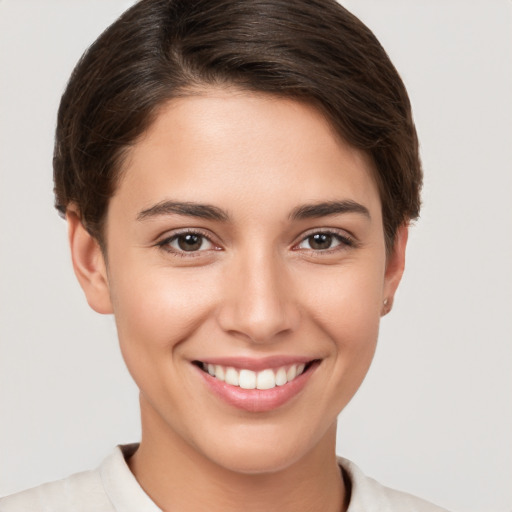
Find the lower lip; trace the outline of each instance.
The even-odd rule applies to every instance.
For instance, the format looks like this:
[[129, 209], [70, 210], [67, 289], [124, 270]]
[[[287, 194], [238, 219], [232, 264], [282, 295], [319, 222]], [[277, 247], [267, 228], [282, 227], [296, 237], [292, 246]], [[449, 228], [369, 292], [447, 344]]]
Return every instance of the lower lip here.
[[284, 385], [265, 390], [253, 389], [245, 389], [227, 384], [196, 367], [209, 389], [224, 401], [230, 405], [242, 410], [253, 412], [266, 412], [279, 408], [297, 396], [303, 389], [319, 363], [315, 362], [303, 373], [292, 381]]

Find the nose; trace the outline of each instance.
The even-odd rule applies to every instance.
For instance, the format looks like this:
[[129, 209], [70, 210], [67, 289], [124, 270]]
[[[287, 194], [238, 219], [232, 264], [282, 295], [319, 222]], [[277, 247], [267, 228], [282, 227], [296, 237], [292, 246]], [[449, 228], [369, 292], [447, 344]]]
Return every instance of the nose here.
[[292, 284], [285, 267], [285, 262], [281, 262], [274, 254], [253, 254], [231, 264], [223, 286], [224, 290], [223, 297], [218, 314], [218, 320], [221, 327], [224, 331], [255, 343], [271, 343], [279, 339], [297, 329], [300, 317], [298, 305], [294, 297]]

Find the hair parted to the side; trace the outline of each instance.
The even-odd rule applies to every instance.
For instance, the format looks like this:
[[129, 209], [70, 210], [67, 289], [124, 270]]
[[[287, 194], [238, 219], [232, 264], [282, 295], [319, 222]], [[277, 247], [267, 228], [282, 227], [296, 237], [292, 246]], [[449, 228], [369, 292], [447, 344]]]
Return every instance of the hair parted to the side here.
[[407, 92], [395, 68], [373, 33], [359, 20], [334, 0], [141, 0], [129, 9], [99, 37], [78, 62], [62, 98], [58, 115], [54, 159], [55, 205], [63, 215], [71, 203], [77, 208], [87, 229], [102, 244], [103, 227], [109, 199], [115, 193], [124, 153], [152, 123], [160, 107], [170, 99], [212, 86], [235, 86], [243, 89], [287, 97], [311, 103], [320, 109], [342, 138], [371, 157], [381, 198], [387, 248], [392, 247], [397, 227], [419, 216], [422, 174], [416, 133]]

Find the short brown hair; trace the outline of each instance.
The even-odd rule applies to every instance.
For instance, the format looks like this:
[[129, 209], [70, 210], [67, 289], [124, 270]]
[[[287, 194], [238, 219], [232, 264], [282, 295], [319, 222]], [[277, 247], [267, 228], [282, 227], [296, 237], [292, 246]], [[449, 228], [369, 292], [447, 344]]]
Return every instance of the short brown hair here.
[[110, 198], [115, 191], [124, 153], [149, 126], [164, 103], [191, 90], [212, 85], [234, 85], [243, 89], [288, 97], [312, 103], [321, 110], [340, 135], [354, 147], [364, 150], [372, 159], [380, 194], [387, 247], [392, 247], [397, 227], [419, 216], [422, 176], [417, 137], [406, 89], [395, 68], [373, 33], [359, 20], [334, 0], [141, 0], [128, 10], [100, 36], [81, 58], [73, 72], [59, 108], [54, 157], [55, 206], [63, 215], [71, 202], [77, 206], [85, 226], [101, 243], [104, 220]]

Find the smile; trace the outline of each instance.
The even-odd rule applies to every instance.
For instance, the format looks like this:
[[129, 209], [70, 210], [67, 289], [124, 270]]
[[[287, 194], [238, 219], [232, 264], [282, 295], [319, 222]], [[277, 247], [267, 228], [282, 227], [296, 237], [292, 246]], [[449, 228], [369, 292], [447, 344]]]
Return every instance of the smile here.
[[268, 412], [279, 408], [298, 396], [304, 388], [321, 363], [322, 359], [310, 359], [302, 357], [279, 356], [259, 359], [241, 358], [227, 358], [202, 361], [197, 360], [192, 361], [202, 381], [211, 392], [229, 405], [252, 413], [261, 412]]
[[283, 386], [291, 382], [301, 375], [312, 363], [308, 363], [292, 364], [274, 369], [268, 368], [257, 372], [249, 369], [237, 369], [232, 367], [208, 363], [199, 363], [202, 370], [206, 372], [217, 380], [224, 382], [228, 385], [250, 390], [252, 389], [265, 390], [271, 389], [277, 386]]

